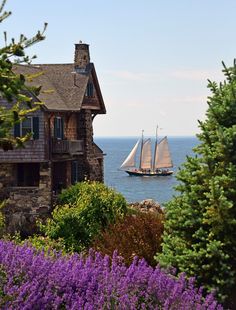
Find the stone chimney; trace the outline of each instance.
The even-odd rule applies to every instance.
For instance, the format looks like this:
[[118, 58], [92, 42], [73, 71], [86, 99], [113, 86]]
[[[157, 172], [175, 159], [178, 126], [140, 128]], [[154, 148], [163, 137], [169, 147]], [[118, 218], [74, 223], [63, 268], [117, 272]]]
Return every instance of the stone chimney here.
[[87, 64], [91, 63], [90, 62], [89, 45], [84, 43], [83, 44], [81, 40], [79, 43], [80, 44], [75, 44], [75, 48], [74, 63], [75, 69], [82, 69], [82, 71], [86, 69]]

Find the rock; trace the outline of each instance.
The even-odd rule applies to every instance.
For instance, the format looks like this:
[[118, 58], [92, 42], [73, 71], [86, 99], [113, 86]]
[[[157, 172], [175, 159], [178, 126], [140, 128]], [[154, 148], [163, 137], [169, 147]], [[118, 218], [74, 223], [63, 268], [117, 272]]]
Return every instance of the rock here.
[[140, 202], [130, 203], [129, 206], [132, 209], [134, 209], [138, 211], [145, 212], [151, 212], [161, 214], [163, 214], [163, 211], [159, 203], [158, 203], [151, 199], [147, 199]]

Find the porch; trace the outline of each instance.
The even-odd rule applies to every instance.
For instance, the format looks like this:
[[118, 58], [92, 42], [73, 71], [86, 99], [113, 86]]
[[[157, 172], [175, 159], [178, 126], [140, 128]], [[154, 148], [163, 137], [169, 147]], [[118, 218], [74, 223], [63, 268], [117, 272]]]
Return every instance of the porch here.
[[51, 147], [52, 154], [64, 154], [75, 155], [79, 155], [83, 154], [84, 150], [84, 145], [83, 140], [68, 140], [58, 139], [52, 138]]

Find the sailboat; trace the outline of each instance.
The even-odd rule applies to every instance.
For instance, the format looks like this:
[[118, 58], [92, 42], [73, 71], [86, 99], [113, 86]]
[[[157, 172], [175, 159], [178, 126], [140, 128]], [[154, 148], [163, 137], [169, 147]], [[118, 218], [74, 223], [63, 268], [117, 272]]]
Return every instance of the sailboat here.
[[[156, 137], [154, 153], [152, 158], [151, 143], [151, 138], [144, 139], [143, 132], [142, 130], [142, 137], [137, 142], [127, 157], [122, 164], [119, 170], [123, 170], [132, 176], [167, 176], [173, 174], [173, 170], [168, 169], [174, 166], [173, 165], [169, 149], [167, 136], [166, 136], [158, 142], [158, 137], [157, 133], [158, 127], [157, 128], [156, 133]], [[139, 148], [140, 144], [141, 145], [140, 149], [139, 162], [138, 166], [136, 163], [136, 159]]]

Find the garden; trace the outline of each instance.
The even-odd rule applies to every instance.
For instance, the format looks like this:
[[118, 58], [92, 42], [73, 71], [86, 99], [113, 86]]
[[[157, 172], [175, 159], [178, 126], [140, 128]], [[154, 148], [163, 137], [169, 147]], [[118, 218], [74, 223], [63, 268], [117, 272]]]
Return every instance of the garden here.
[[220, 309], [224, 307], [232, 310], [235, 306], [234, 294], [236, 281], [236, 241], [235, 237], [236, 223], [236, 62], [232, 67], [223, 69], [226, 79], [218, 85], [210, 80], [208, 86], [213, 94], [209, 98], [207, 116], [205, 122], [198, 122], [202, 132], [198, 135], [200, 143], [195, 150], [195, 156], [188, 157], [177, 175], [179, 183], [176, 189], [179, 193], [161, 209], [156, 212], [146, 213], [130, 208], [121, 194], [103, 184], [94, 182], [82, 182], [62, 191], [58, 198], [58, 202], [50, 218], [45, 223], [38, 223], [41, 233], [24, 240], [18, 235], [10, 236], [4, 235], [4, 216], [0, 220], [0, 226], [2, 235], [0, 257], [0, 304], [2, 309], [84, 309]]
[[[155, 212], [142, 212], [129, 206], [121, 194], [103, 184], [89, 181], [78, 183], [61, 192], [50, 218], [43, 222], [38, 222], [39, 232], [24, 239], [18, 231], [13, 235], [7, 235], [4, 217], [0, 212], [0, 309], [167, 309], [185, 310], [222, 309], [236, 309], [236, 303], [236, 175], [236, 60], [230, 68], [223, 65], [224, 81], [220, 83], [209, 81], [208, 87], [212, 94], [208, 98], [208, 107], [205, 120], [199, 123], [201, 132], [197, 135], [200, 143], [194, 150], [195, 155], [188, 158], [177, 174], [178, 184], [176, 188], [177, 194], [166, 204]], [[29, 62], [29, 58], [23, 53], [25, 48], [44, 39], [44, 30], [31, 39], [26, 39], [23, 35], [18, 43], [14, 41], [0, 50], [0, 91], [2, 96], [10, 101], [14, 97], [17, 102], [13, 110], [0, 108], [0, 148], [7, 150], [23, 146], [25, 141], [30, 140], [30, 135], [17, 139], [10, 135], [12, 127], [37, 107], [30, 105], [29, 98], [21, 93], [24, 88], [25, 80], [23, 76], [15, 76], [12, 70], [11, 56], [21, 57], [22, 62]], [[2, 11], [6, 0], [0, 8], [1, 17], [0, 22], [10, 15]], [[28, 102], [30, 108], [21, 112], [21, 102]]]

